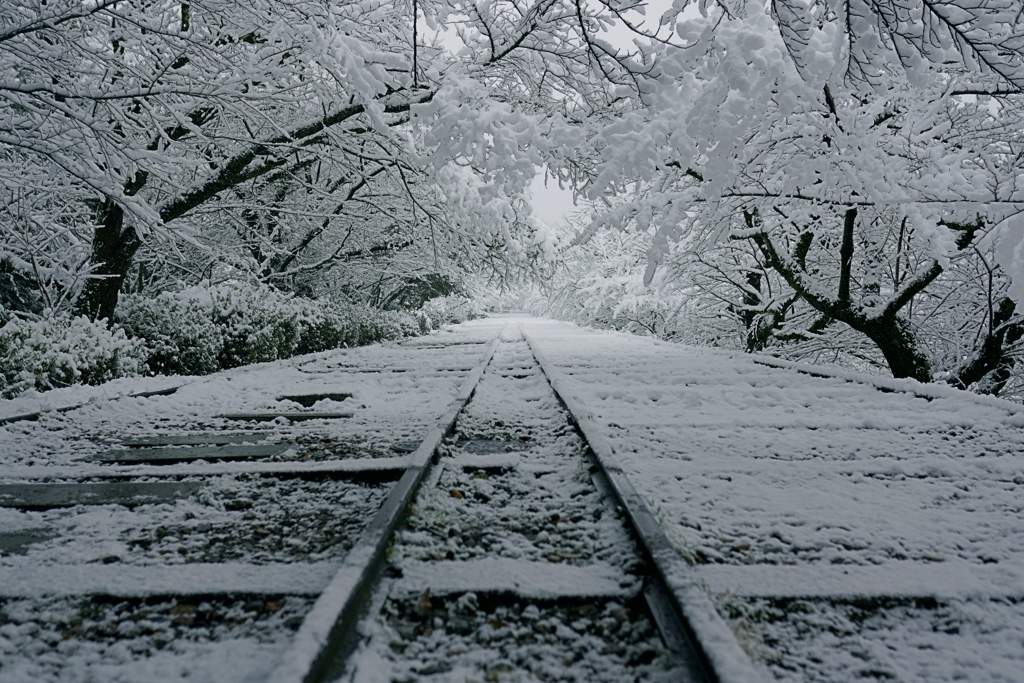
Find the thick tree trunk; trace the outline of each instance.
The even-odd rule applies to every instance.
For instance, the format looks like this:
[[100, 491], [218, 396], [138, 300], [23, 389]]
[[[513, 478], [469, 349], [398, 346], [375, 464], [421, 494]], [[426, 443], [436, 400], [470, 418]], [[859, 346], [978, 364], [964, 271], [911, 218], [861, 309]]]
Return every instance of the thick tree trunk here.
[[111, 322], [118, 300], [119, 292], [132, 264], [133, 259], [141, 244], [133, 226], [124, 227], [123, 207], [107, 199], [101, 204], [97, 214], [97, 225], [94, 235], [90, 260], [94, 269], [77, 302], [77, 312], [94, 320], [105, 319]]
[[882, 353], [894, 378], [912, 378], [924, 383], [932, 381], [930, 362], [920, 346], [908, 322], [898, 317], [893, 316], [879, 319], [870, 319], [859, 324], [849, 320], [845, 322], [872, 339]]
[[[806, 285], [804, 260], [813, 235], [808, 232], [803, 233], [790, 259], [783, 259], [766, 233], [756, 234], [751, 238], [765, 257], [767, 264], [780, 274], [799, 296], [823, 316], [814, 325], [820, 331], [833, 321], [842, 322], [868, 337], [877, 345], [895, 378], [912, 378], [922, 382], [932, 381], [930, 363], [909, 323], [897, 315], [898, 311], [943, 271], [937, 262], [926, 272], [915, 278], [911, 286], [902, 288], [886, 306], [886, 312], [880, 316], [868, 316], [854, 306], [851, 295], [854, 231], [857, 215], [855, 208], [845, 212], [843, 237], [840, 253], [840, 273], [837, 298], [822, 295]], [[747, 227], [754, 228], [756, 223], [754, 214], [745, 211]]]
[[1016, 360], [1008, 352], [1010, 347], [1024, 337], [1024, 325], [1018, 323], [1008, 324], [1015, 314], [1015, 304], [1010, 298], [1003, 298], [994, 312], [990, 330], [974, 353], [958, 368], [952, 372], [949, 379], [950, 383], [965, 389], [975, 385], [977, 392], [998, 395], [1012, 375]]

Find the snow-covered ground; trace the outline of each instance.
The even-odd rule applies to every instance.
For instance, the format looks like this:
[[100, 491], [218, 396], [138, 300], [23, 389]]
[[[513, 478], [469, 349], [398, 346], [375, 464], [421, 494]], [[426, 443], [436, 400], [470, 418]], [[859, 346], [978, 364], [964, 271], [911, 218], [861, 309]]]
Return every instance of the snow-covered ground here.
[[[645, 569], [622, 516], [588, 477], [585, 447], [518, 331], [512, 324], [455, 427], [432, 478], [422, 487], [388, 555], [392, 574], [401, 576], [378, 590], [380, 605], [360, 627], [369, 637], [350, 659], [348, 681], [359, 683], [425, 680], [440, 683], [462, 683], [466, 681], [620, 683], [681, 680], [639, 597]], [[481, 444], [493, 446], [494, 452], [480, 454]]]
[[[527, 317], [497, 316], [423, 338], [303, 357], [195, 378], [143, 378], [0, 401], [0, 417], [50, 408], [38, 421], [0, 425], [0, 483], [55, 481], [114, 472], [131, 477], [176, 471], [209, 483], [204, 494], [179, 501], [126, 508], [110, 505], [39, 513], [0, 509], [0, 534], [44, 529], [47, 537], [17, 554], [0, 555], [0, 576], [25, 576], [0, 604], [0, 680], [155, 680], [258, 680], [269, 672], [318, 586], [324, 585], [355, 529], [336, 528], [337, 543], [325, 542], [316, 499], [366, 515], [385, 488], [359, 484], [250, 477], [253, 462], [211, 463], [160, 467], [103, 465], [86, 459], [132, 436], [220, 430], [266, 432], [269, 441], [295, 444], [273, 466], [311, 466], [360, 458], [402, 460], [392, 444], [420, 438], [444, 411], [485, 346], [506, 322], [519, 323], [563, 374], [575, 399], [589, 409], [637, 488], [754, 659], [779, 680], [1021, 681], [1024, 668], [1024, 454], [1024, 409], [1014, 404], [941, 388], [841, 373], [825, 378], [764, 364], [748, 355], [688, 347]], [[246, 601], [200, 604], [116, 602], [85, 606], [54, 581], [63, 566], [99, 586], [119, 571], [144, 593], [148, 566], [161, 593], [192, 565], [208, 582], [215, 561], [242, 577], [241, 562], [269, 562], [262, 580], [278, 581], [282, 562], [299, 560], [305, 568], [289, 598], [259, 606]], [[323, 401], [310, 410], [354, 412], [353, 418], [313, 422], [242, 424], [214, 417], [226, 412], [304, 409], [278, 396], [321, 392], [354, 394], [347, 401]], [[476, 406], [492, 425], [505, 408], [496, 397]], [[179, 385], [174, 395], [130, 399], [127, 394]], [[508, 413], [521, 412], [522, 396], [509, 395]], [[323, 452], [306, 447], [316, 438], [333, 444]], [[79, 403], [87, 405], [61, 414], [54, 409]]]
[[522, 326], [567, 377], [567, 389], [586, 406], [675, 545], [709, 587], [746, 648], [780, 680], [805, 681], [881, 678], [912, 681], [1021, 681], [1024, 668], [1024, 516], [1023, 408], [1012, 403], [906, 382], [883, 382], [886, 392], [851, 374], [829, 379], [763, 365], [747, 355], [681, 346], [623, 334], [591, 331], [554, 321], [523, 319]]
[[[0, 426], [0, 465], [7, 477], [18, 476], [28, 467], [79, 465], [76, 476], [86, 472], [82, 457], [109, 450], [111, 444], [129, 438], [154, 434], [222, 430], [251, 430], [255, 427], [216, 418], [219, 414], [293, 409], [303, 410], [298, 404], [276, 400], [283, 395], [322, 393], [352, 393], [353, 397], [342, 402], [324, 400], [313, 407], [319, 411], [355, 411], [353, 418], [328, 422], [258, 425], [254, 429], [273, 432], [276, 439], [300, 439], [304, 434], [358, 444], [363, 454], [386, 455], [393, 441], [415, 438], [435, 422], [456, 392], [461, 380], [483, 352], [483, 344], [497, 333], [492, 322], [483, 321], [461, 332], [447, 332], [390, 343], [324, 353], [239, 368], [204, 377], [149, 378], [121, 379], [99, 387], [80, 386], [0, 401], [0, 418], [49, 408], [38, 421], [22, 421]], [[131, 393], [180, 385], [173, 395], [130, 399]], [[66, 413], [56, 412], [61, 406], [86, 404]], [[444, 347], [445, 340], [459, 344]]]
[[[405, 460], [391, 445], [419, 439], [435, 424], [504, 322], [484, 320], [454, 332], [240, 368], [206, 377], [122, 379], [100, 387], [76, 387], [0, 402], [0, 418], [48, 409], [39, 420], [0, 424], [0, 484], [65, 481], [120, 475], [137, 480], [179, 474], [202, 485], [200, 492], [180, 500], [127, 507], [111, 504], [33, 511], [0, 508], [0, 536], [33, 536], [35, 542], [13, 551], [0, 551], [0, 682], [55, 681], [259, 681], [273, 670], [316, 594], [326, 586], [348, 548], [383, 500], [391, 484], [248, 474], [255, 470], [315, 468], [358, 459]], [[219, 431], [264, 433], [268, 442], [292, 444], [292, 448], [266, 462], [202, 462], [162, 466], [101, 464], [88, 459], [130, 438]], [[216, 416], [225, 412], [307, 411], [355, 413], [349, 418], [298, 422], [236, 423]], [[321, 401], [308, 409], [279, 396], [349, 392], [351, 399]], [[235, 586], [242, 595], [181, 601], [173, 594], [220, 593]], [[180, 385], [173, 395], [132, 398], [130, 394]], [[95, 600], [75, 594], [96, 593], [118, 596]], [[84, 406], [61, 413], [58, 409], [78, 404]]]

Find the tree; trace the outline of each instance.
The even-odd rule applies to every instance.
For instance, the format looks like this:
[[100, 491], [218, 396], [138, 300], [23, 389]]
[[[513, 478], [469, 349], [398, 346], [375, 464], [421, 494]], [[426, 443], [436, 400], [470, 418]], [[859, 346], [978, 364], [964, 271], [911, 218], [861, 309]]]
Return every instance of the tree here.
[[[47, 187], [33, 186], [39, 176], [55, 176], [89, 206], [93, 226], [89, 278], [79, 299], [79, 309], [95, 317], [110, 317], [124, 279], [143, 240], [196, 236], [188, 220], [194, 210], [230, 201], [227, 193], [243, 186], [251, 197], [274, 192], [266, 187], [285, 178], [293, 180], [317, 163], [335, 161], [369, 131], [386, 134], [388, 127], [405, 118], [412, 103], [429, 97], [429, 93], [409, 92], [405, 26], [385, 19], [385, 6], [266, 0], [243, 4], [218, 0], [203, 2], [100, 2], [24, 2], [15, 7], [0, 29], [0, 59], [5, 77], [1, 84], [0, 143], [6, 147], [5, 175], [14, 181], [20, 172], [26, 179], [7, 186], [10, 193], [47, 197], [40, 205], [60, 204]], [[341, 195], [367, 179], [351, 175], [351, 158], [333, 179]]]
[[[621, 90], [637, 91], [646, 68], [594, 37], [611, 15], [608, 9], [570, 1], [419, 4], [428, 21], [456, 25], [468, 48], [458, 56], [412, 45], [412, 8], [400, 4], [324, 3], [311, 0], [260, 0], [242, 5], [224, 0], [191, 2], [94, 0], [89, 2], [22, 0], [0, 20], [0, 137], [9, 203], [22, 196], [44, 210], [34, 220], [58, 230], [61, 207], [69, 196], [93, 227], [88, 263], [66, 283], [81, 312], [109, 318], [142, 245], [206, 243], [207, 236], [232, 223], [249, 252], [227, 260], [246, 261], [258, 277], [278, 282], [349, 259], [354, 251], [414, 243], [411, 235], [351, 250], [344, 243], [351, 226], [363, 224], [368, 206], [394, 220], [373, 221], [385, 232], [399, 224], [407, 229], [426, 217], [435, 249], [438, 229], [469, 230], [455, 240], [484, 249], [468, 261], [507, 269], [511, 262], [493, 255], [508, 246], [516, 260], [542, 241], [518, 196], [548, 152], [544, 129], [613, 108]], [[481, 200], [438, 195], [448, 189], [482, 193]], [[437, 210], [447, 203], [478, 212], [473, 217]], [[462, 182], [453, 168], [467, 170], [481, 180], [476, 184]], [[26, 227], [13, 221], [5, 226], [12, 235], [24, 234]], [[410, 51], [421, 55], [417, 65], [410, 64]]]
[[[725, 238], [752, 242], [761, 261], [790, 290], [774, 310], [775, 320], [767, 329], [778, 328], [796, 301], [817, 311], [804, 333], [810, 337], [837, 322], [846, 324], [874, 341], [894, 375], [929, 381], [933, 372], [926, 348], [907, 313], [914, 300], [946, 272], [950, 262], [981, 239], [1017, 200], [1012, 180], [1021, 170], [1016, 152], [1019, 108], [1007, 105], [995, 113], [987, 104], [967, 101], [957, 92], [973, 90], [974, 74], [956, 69], [934, 67], [925, 85], [914, 85], [902, 70], [877, 71], [870, 91], [832, 79], [849, 67], [826, 49], [838, 29], [827, 15], [804, 32], [804, 72], [767, 16], [751, 12], [724, 22], [720, 15], [680, 25], [680, 34], [689, 50], [663, 50], [659, 64], [665, 75], [648, 106], [593, 134], [589, 148], [605, 181], [587, 188], [594, 198], [608, 193], [629, 197], [594, 219], [587, 234], [605, 227], [652, 229], [647, 274], [649, 280], [674, 243]], [[761, 295], [749, 265], [739, 265], [736, 279], [749, 297], [735, 310], [750, 310]], [[916, 270], [899, 269], [912, 245], [895, 237], [910, 224]], [[894, 280], [882, 276], [895, 267], [901, 275]], [[787, 323], [784, 335], [796, 332]]]
[[[631, 225], [653, 232], [647, 276], [652, 277], [669, 245], [701, 232], [712, 244], [724, 234], [750, 241], [757, 266], [737, 264], [740, 300], [733, 310], [752, 332], [751, 349], [765, 346], [767, 330], [789, 330], [806, 304], [819, 312], [808, 333], [843, 319], [883, 346], [895, 373], [923, 378], [928, 371], [906, 311], [922, 290], [934, 285], [957, 252], [953, 226], [984, 220], [971, 239], [982, 239], [1004, 217], [990, 207], [1015, 198], [1004, 181], [1016, 172], [1013, 106], [1005, 98], [1023, 82], [1018, 15], [1003, 1], [774, 2], [768, 17], [759, 3], [700, 2], [705, 18], [689, 21], [686, 0], [674, 4], [650, 34], [634, 22], [643, 2], [560, 0], [416, 3], [428, 25], [455, 29], [465, 47], [456, 54], [414, 42], [414, 8], [400, 4], [326, 4], [309, 0], [138, 2], [21, 0], [0, 23], [0, 172], [5, 176], [5, 251], [27, 278], [64, 291], [57, 297], [96, 317], [110, 317], [131, 272], [142, 283], [158, 281], [141, 266], [171, 262], [165, 244], [204, 261], [198, 274], [217, 266], [301, 291], [325, 281], [378, 302], [405, 300], [402, 291], [460, 264], [506, 280], [546, 269], [555, 244], [520, 197], [539, 165], [593, 200], [634, 193], [599, 216], [590, 228]], [[871, 255], [873, 235], [889, 235], [906, 219], [932, 259], [900, 292], [875, 285], [872, 273], [891, 266]], [[633, 50], [622, 50], [600, 34], [616, 22], [638, 37]], [[998, 114], [957, 94], [981, 92], [1004, 103]], [[951, 199], [984, 204], [984, 210], [944, 209]], [[82, 225], [89, 226], [87, 263], [81, 263]], [[971, 161], [980, 153], [996, 164], [982, 169]], [[772, 309], [757, 293], [774, 287]]]

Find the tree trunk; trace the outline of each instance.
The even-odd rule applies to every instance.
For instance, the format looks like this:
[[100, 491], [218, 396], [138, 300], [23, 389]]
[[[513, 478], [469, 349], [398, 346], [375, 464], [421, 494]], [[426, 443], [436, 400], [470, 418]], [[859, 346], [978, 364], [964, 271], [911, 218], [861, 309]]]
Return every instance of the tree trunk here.
[[922, 350], [908, 322], [895, 316], [863, 321], [844, 321], [870, 338], [879, 348], [888, 364], [894, 378], [910, 378], [926, 383], [932, 380], [930, 362]]
[[[869, 317], [853, 306], [851, 299], [852, 264], [856, 210], [850, 209], [845, 214], [843, 239], [840, 254], [841, 269], [838, 290], [838, 297], [834, 299], [820, 294], [806, 285], [804, 261], [811, 238], [802, 235], [791, 260], [784, 260], [766, 233], [758, 233], [751, 237], [764, 256], [768, 265], [781, 275], [798, 296], [823, 315], [815, 324], [819, 331], [833, 321], [842, 322], [871, 339], [882, 353], [894, 378], [912, 378], [922, 382], [932, 381], [930, 363], [909, 323], [896, 313], [943, 271], [937, 262], [926, 272], [916, 277], [913, 286], [905, 288], [886, 305], [886, 313], [877, 317]], [[747, 227], [755, 227], [754, 215], [745, 211]]]
[[951, 373], [950, 383], [965, 389], [975, 385], [977, 392], [998, 395], [1012, 375], [1016, 359], [1009, 353], [1010, 347], [1024, 337], [1024, 325], [1018, 323], [1008, 324], [1015, 314], [1015, 304], [1010, 298], [1003, 298], [994, 312], [989, 331], [980, 345], [962, 365]]
[[122, 284], [130, 269], [134, 256], [142, 244], [133, 226], [124, 227], [124, 214], [122, 206], [106, 199], [97, 211], [97, 226], [94, 234], [90, 262], [95, 266], [77, 302], [76, 312], [93, 320], [105, 319], [112, 322]]

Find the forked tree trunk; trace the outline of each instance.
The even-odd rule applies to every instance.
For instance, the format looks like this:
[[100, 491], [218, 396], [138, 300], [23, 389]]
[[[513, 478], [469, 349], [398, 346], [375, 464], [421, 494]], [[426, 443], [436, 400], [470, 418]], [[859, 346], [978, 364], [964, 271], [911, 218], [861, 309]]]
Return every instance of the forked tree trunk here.
[[932, 379], [931, 365], [908, 322], [902, 318], [895, 316], [876, 319], [857, 320], [855, 316], [850, 316], [846, 319], [838, 318], [869, 337], [878, 347], [886, 361], [894, 378], [910, 378], [929, 383]]
[[[909, 322], [898, 315], [899, 311], [941, 274], [942, 268], [937, 262], [927, 271], [915, 277], [911, 283], [890, 299], [882, 315], [869, 315], [853, 304], [851, 293], [854, 235], [857, 213], [855, 207], [845, 211], [843, 235], [840, 251], [840, 274], [836, 298], [821, 294], [818, 288], [807, 285], [804, 261], [810, 241], [802, 236], [795, 248], [793, 256], [784, 259], [766, 233], [758, 233], [751, 237], [764, 256], [768, 265], [781, 275], [801, 298], [823, 315], [824, 325], [833, 320], [842, 322], [871, 339], [878, 347], [886, 361], [894, 378], [910, 378], [923, 382], [932, 381], [930, 363]], [[744, 212], [747, 228], [754, 228], [757, 223], [756, 213]], [[969, 240], [965, 240], [959, 247], [964, 248]]]

